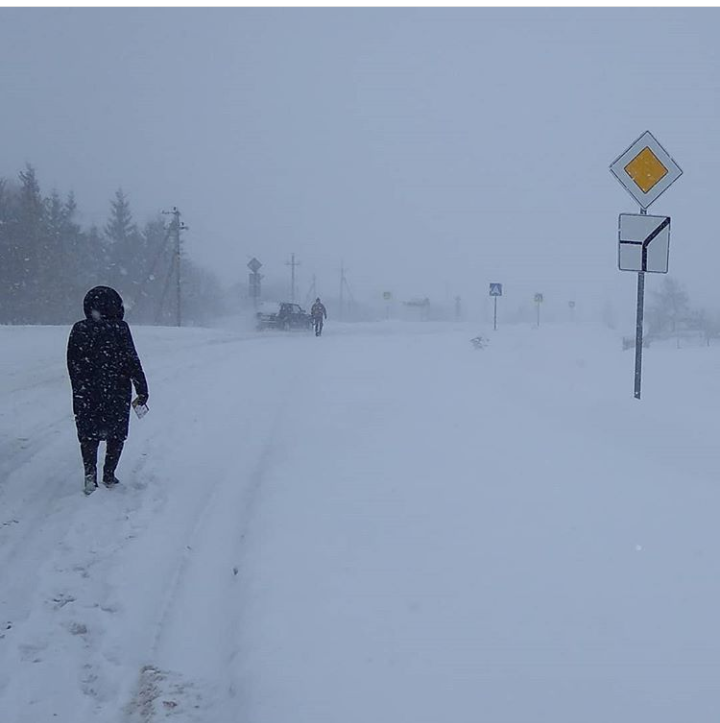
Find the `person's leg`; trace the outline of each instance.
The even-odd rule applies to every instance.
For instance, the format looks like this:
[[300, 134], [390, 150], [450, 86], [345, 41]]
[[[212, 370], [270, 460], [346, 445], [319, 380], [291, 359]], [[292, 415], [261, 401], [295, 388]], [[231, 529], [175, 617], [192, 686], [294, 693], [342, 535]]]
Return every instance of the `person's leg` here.
[[97, 462], [97, 454], [99, 445], [99, 441], [90, 439], [81, 439], [80, 442], [82, 456], [85, 473], [86, 476], [96, 474]]
[[107, 439], [106, 452], [103, 473], [103, 480], [105, 483], [109, 482], [114, 483], [115, 473], [124, 445], [123, 439]]
[[84, 469], [84, 493], [87, 495], [91, 494], [97, 486], [97, 455], [99, 444], [99, 440], [85, 439], [81, 439], [80, 443]]

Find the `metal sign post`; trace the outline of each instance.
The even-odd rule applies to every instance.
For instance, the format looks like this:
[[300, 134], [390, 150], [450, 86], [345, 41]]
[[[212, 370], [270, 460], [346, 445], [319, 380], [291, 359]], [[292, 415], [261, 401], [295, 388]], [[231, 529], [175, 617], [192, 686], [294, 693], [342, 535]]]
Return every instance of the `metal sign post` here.
[[543, 293], [536, 293], [534, 297], [535, 302], [536, 306], [536, 325], [539, 329], [540, 323], [540, 307], [544, 300]]
[[643, 331], [644, 311], [644, 295], [645, 275], [644, 271], [638, 271], [637, 294], [636, 322], [635, 359], [634, 386], [634, 396], [637, 400], [641, 398], [642, 365], [642, 353], [644, 330]]
[[497, 329], [497, 299], [502, 296], [503, 291], [501, 283], [490, 283], [489, 295], [494, 298], [494, 306], [493, 327], [496, 332]]
[[258, 301], [261, 295], [261, 283], [262, 276], [258, 273], [263, 264], [253, 257], [247, 265], [251, 272], [249, 275], [249, 285], [250, 295], [253, 300], [255, 312], [258, 308]]
[[649, 131], [646, 131], [622, 154], [610, 165], [610, 170], [621, 184], [640, 205], [640, 214], [621, 214], [619, 218], [619, 269], [638, 272], [637, 293], [634, 389], [634, 397], [641, 400], [645, 273], [667, 273], [668, 267], [670, 228], [670, 217], [647, 216], [647, 208], [671, 185], [682, 175], [682, 170]]
[[390, 303], [392, 299], [392, 293], [388, 291], [383, 293], [383, 298], [386, 303], [386, 320], [390, 320]]

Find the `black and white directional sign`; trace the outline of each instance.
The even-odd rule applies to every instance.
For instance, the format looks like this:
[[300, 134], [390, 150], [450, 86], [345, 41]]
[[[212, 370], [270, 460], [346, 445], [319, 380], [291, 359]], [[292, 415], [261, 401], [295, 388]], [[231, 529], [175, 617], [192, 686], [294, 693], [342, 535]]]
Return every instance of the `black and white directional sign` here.
[[626, 271], [661, 273], [668, 273], [670, 229], [670, 217], [634, 214], [619, 214], [619, 269]]
[[502, 283], [490, 283], [489, 294], [491, 297], [493, 296], [497, 297], [502, 295]]

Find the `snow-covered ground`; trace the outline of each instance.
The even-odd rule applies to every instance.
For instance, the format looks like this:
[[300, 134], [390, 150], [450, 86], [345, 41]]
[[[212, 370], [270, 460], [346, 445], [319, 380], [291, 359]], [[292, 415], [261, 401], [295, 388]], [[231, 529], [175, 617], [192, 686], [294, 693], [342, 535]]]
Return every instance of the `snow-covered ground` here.
[[[0, 328], [0, 719], [5, 723], [147, 723], [169, 719], [181, 723], [716, 723], [720, 714], [720, 434], [720, 347], [655, 346], [646, 351], [643, 401], [632, 399], [633, 352], [622, 352], [619, 335], [597, 326], [502, 327], [496, 334], [473, 325], [385, 323], [341, 326], [330, 322], [323, 337], [224, 330], [134, 328], [136, 343], [149, 378], [151, 413], [132, 427], [118, 473], [123, 486], [85, 497], [64, 361], [67, 328]], [[490, 338], [489, 347], [476, 351], [469, 342], [478, 332]]]

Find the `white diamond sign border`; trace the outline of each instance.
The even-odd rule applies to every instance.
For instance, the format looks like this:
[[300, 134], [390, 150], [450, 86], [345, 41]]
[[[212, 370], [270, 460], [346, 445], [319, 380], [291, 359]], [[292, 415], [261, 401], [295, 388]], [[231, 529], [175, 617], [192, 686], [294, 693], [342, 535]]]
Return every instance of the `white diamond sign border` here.
[[[657, 140], [649, 131], [645, 131], [639, 138], [610, 165], [611, 172], [639, 205], [642, 209], [646, 209], [684, 173], [679, 166]], [[667, 168], [668, 172], [661, 180], [645, 194], [625, 170], [625, 168], [645, 147], [649, 148], [663, 165]]]

